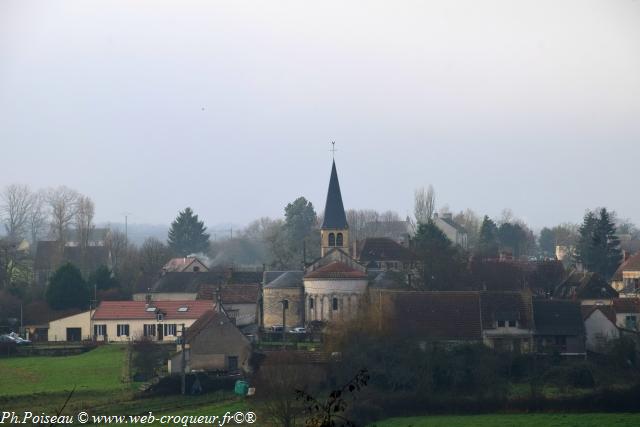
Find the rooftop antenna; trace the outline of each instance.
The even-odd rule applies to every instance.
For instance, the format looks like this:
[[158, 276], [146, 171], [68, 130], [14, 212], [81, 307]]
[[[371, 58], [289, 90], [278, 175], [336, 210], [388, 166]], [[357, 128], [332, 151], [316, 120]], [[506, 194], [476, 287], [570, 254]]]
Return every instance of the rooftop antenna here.
[[124, 215], [125, 219], [125, 244], [128, 248], [128, 216], [132, 215], [132, 213], [130, 212], [123, 212], [120, 214]]
[[330, 150], [332, 153], [332, 158], [334, 161], [335, 157], [335, 152], [339, 150], [335, 149], [335, 141], [331, 141], [332, 147]]

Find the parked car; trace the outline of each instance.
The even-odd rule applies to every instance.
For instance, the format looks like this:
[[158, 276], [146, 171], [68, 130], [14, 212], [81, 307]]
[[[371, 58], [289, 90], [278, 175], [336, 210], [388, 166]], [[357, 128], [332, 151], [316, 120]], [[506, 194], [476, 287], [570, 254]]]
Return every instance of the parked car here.
[[0, 339], [3, 342], [13, 342], [19, 345], [30, 344], [31, 344], [31, 341], [27, 339], [24, 339], [14, 332], [9, 333], [11, 334], [3, 335]]
[[306, 333], [306, 328], [302, 327], [295, 327], [290, 331], [288, 332], [293, 333], [302, 334]]
[[282, 332], [283, 330], [283, 326], [281, 325], [273, 325], [275, 326], [271, 326], [270, 331], [273, 332]]

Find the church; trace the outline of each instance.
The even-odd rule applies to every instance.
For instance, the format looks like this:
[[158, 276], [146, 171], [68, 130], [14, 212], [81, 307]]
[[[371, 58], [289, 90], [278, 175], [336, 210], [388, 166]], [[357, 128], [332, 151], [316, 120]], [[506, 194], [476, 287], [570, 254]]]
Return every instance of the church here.
[[287, 329], [305, 325], [312, 321], [332, 322], [351, 319], [357, 314], [358, 308], [366, 295], [368, 284], [367, 268], [355, 259], [355, 243], [350, 246], [349, 228], [342, 199], [335, 160], [332, 166], [324, 213], [324, 218], [321, 228], [321, 257], [305, 267], [304, 271], [265, 272], [263, 295], [263, 326], [267, 328], [283, 325], [283, 304], [284, 306], [285, 325]]

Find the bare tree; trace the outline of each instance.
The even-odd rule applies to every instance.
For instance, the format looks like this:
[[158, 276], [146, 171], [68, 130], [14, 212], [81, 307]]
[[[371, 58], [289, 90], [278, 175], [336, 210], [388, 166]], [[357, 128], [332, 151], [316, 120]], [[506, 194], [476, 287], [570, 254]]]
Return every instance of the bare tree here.
[[128, 249], [127, 239], [124, 233], [116, 230], [111, 230], [108, 234], [106, 241], [106, 245], [111, 257], [112, 270], [118, 272], [120, 271], [120, 267], [122, 266], [124, 258], [126, 257]]
[[32, 194], [28, 186], [19, 184], [11, 184], [5, 188], [1, 195], [2, 203], [0, 206], [0, 214], [9, 238], [13, 240], [17, 240], [23, 238], [27, 231], [28, 220], [31, 209], [33, 199]]
[[48, 217], [45, 207], [45, 202], [46, 198], [44, 193], [41, 190], [32, 195], [32, 202], [31, 209], [28, 216], [28, 224], [30, 239], [34, 248], [36, 244], [45, 233]]
[[158, 239], [153, 237], [145, 239], [139, 251], [140, 264], [141, 270], [145, 273], [155, 273], [159, 272], [161, 268], [171, 257], [171, 252], [167, 245]]
[[54, 189], [50, 189], [47, 194], [47, 202], [50, 208], [51, 218], [51, 233], [53, 238], [64, 245], [66, 238], [66, 234], [69, 227], [73, 222], [77, 211], [77, 202], [80, 195], [75, 191], [65, 186], [61, 186]]
[[95, 226], [93, 223], [93, 219], [95, 212], [95, 206], [92, 200], [87, 196], [79, 196], [77, 202], [75, 220], [76, 227], [79, 243], [81, 248], [86, 248], [89, 244], [91, 234]]
[[431, 184], [426, 191], [424, 187], [422, 187], [416, 190], [415, 194], [414, 215], [418, 224], [425, 223], [432, 219], [435, 209], [435, 203], [436, 199], [435, 194], [435, 190]]

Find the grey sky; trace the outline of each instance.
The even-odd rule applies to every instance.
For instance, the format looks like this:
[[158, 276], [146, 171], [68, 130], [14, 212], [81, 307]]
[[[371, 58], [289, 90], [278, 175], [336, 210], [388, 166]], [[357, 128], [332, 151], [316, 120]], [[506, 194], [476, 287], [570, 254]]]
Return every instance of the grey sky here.
[[640, 1], [468, 1], [304, 2], [180, 1], [40, 2], [0, 1], [0, 187], [16, 181], [40, 188], [65, 184], [94, 198], [98, 221], [121, 221], [121, 211], [133, 212], [133, 222], [167, 223], [188, 204], [209, 224], [228, 222], [243, 224], [261, 216], [280, 216], [285, 204], [302, 194], [322, 211], [330, 170], [329, 140], [338, 141], [336, 159], [346, 208], [392, 209], [404, 216], [412, 211], [413, 188], [431, 183], [437, 188], [438, 204], [495, 216], [506, 206], [536, 227], [581, 219], [584, 209], [604, 205], [640, 223], [640, 198], [634, 193], [640, 147]]

